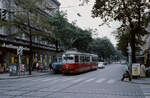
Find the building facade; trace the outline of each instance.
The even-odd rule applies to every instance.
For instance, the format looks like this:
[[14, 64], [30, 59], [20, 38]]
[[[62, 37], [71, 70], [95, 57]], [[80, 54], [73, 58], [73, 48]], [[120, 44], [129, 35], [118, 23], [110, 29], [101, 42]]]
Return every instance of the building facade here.
[[147, 34], [146, 37], [144, 49], [144, 53], [145, 61], [146, 66], [150, 66], [150, 34]]
[[[22, 32], [20, 31], [16, 27], [8, 26], [1, 26], [0, 29], [0, 73], [6, 71], [8, 71], [10, 65], [15, 64], [17, 64], [19, 60], [18, 59], [17, 51], [18, 47], [23, 47], [23, 54], [21, 57], [21, 63], [24, 64], [26, 69], [28, 70], [29, 60], [29, 46], [30, 42], [29, 38], [25, 33], [21, 33], [17, 35], [14, 37], [10, 37], [10, 35], [17, 31]], [[55, 45], [52, 44], [45, 40], [43, 40], [42, 36], [37, 34], [34, 36], [32, 36], [32, 40], [33, 58], [33, 64], [32, 68], [34, 68], [36, 63], [38, 62], [39, 63], [43, 66], [48, 66], [56, 54], [56, 50]], [[37, 6], [36, 10], [38, 14], [34, 15], [34, 18], [36, 15], [37, 21], [36, 19], [36, 24], [38, 24], [38, 20], [40, 22], [41, 17], [49, 17], [55, 14], [59, 9], [60, 4], [58, 1], [54, 0], [43, 0], [42, 4], [37, 4]], [[5, 21], [13, 19], [15, 17], [16, 13], [15, 14], [13, 13], [12, 15], [11, 11], [13, 11], [13, 9], [9, 9], [5, 4], [6, 3], [10, 5], [8, 6], [16, 6], [14, 7], [20, 10], [23, 10], [23, 8], [19, 6], [16, 5], [13, 1], [14, 0], [7, 0], [9, 2], [4, 2], [5, 0], [1, 0], [0, 0], [1, 16], [1, 19], [4, 18], [7, 20]], [[2, 16], [5, 13], [1, 12], [6, 9], [10, 11], [10, 12], [6, 13], [5, 17]], [[30, 15], [33, 16], [32, 12], [30, 12]], [[35, 27], [38, 28], [42, 28], [40, 27]], [[32, 23], [31, 26], [33, 26]]]

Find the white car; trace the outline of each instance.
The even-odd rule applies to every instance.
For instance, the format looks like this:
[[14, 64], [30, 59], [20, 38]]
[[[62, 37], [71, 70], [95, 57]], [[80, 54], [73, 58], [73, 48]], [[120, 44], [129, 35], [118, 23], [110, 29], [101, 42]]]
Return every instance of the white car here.
[[98, 62], [98, 68], [104, 68], [105, 66], [104, 62]]

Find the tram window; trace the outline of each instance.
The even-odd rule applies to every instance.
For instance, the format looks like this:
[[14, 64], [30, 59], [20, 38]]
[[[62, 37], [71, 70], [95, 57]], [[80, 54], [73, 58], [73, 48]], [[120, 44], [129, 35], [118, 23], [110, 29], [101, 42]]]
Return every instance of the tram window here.
[[84, 62], [85, 60], [84, 56], [80, 56], [80, 62]]
[[92, 57], [92, 61], [95, 62], [97, 61], [97, 57]]
[[86, 62], [90, 62], [90, 57], [86, 57], [85, 60]]
[[75, 56], [75, 62], [79, 62], [79, 56]]
[[73, 57], [64, 57], [64, 60], [73, 60]]
[[64, 58], [63, 62], [66, 63], [74, 63], [74, 57], [68, 56], [69, 57], [64, 57]]
[[62, 57], [58, 57], [57, 60], [57, 62], [62, 62]]

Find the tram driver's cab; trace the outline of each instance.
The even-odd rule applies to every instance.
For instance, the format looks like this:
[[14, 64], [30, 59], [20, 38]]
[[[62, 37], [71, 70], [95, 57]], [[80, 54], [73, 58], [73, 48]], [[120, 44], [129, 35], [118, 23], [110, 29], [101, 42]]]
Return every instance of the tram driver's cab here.
[[63, 63], [66, 63], [64, 64], [69, 63], [75, 63], [75, 59], [74, 61], [75, 57], [75, 56], [71, 54], [64, 54], [62, 57]]

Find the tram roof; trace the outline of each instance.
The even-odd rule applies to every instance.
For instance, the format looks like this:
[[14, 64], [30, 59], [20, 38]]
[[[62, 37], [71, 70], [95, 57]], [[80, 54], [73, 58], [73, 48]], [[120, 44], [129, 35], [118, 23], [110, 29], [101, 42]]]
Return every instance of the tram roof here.
[[65, 52], [64, 53], [64, 54], [68, 54], [79, 55], [85, 55], [94, 56], [98, 56], [96, 54], [84, 53], [76, 51], [67, 51]]

